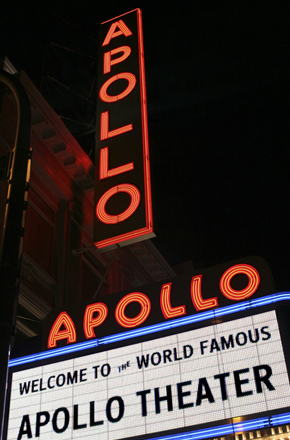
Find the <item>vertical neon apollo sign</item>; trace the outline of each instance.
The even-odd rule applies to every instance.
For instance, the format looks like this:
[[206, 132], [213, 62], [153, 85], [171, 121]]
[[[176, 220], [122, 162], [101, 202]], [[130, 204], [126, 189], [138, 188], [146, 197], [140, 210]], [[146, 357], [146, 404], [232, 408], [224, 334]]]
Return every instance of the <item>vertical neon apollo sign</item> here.
[[103, 23], [100, 30], [97, 118], [95, 201], [94, 230], [94, 242], [97, 248], [101, 248], [116, 244], [124, 245], [147, 238], [153, 237], [152, 210], [147, 117], [142, 25], [140, 8]]

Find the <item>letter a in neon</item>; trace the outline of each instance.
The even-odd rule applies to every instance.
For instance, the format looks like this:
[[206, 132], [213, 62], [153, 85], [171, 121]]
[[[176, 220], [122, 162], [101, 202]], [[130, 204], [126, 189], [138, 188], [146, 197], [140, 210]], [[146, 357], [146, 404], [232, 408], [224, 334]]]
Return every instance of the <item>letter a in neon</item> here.
[[[111, 39], [119, 36], [123, 34], [126, 37], [133, 35], [133, 33], [131, 31], [123, 21], [124, 20], [119, 20], [119, 21], [112, 23], [108, 32], [102, 45], [102, 47], [107, 45], [110, 43]], [[116, 28], [119, 28], [118, 32], [117, 30], [116, 32]]]
[[[61, 312], [55, 321], [50, 331], [47, 344], [48, 348], [52, 348], [57, 346], [57, 341], [67, 339], [67, 343], [71, 343], [76, 342], [77, 337], [76, 333], [76, 329], [73, 321], [71, 317], [65, 312]], [[65, 329], [60, 330], [62, 326]]]

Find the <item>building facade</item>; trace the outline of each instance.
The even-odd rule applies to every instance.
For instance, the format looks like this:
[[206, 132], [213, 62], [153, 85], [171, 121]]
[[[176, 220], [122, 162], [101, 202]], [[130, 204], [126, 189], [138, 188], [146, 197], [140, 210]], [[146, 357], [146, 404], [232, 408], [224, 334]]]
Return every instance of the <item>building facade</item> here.
[[[92, 249], [93, 241], [94, 165], [61, 120], [24, 72], [18, 72], [6, 58], [3, 69], [17, 76], [27, 92], [31, 104], [32, 118], [31, 140], [32, 154], [32, 167], [25, 230], [24, 249], [18, 310], [17, 331], [21, 340], [40, 334], [42, 321], [53, 308], [96, 298], [133, 287], [137, 287], [174, 276], [176, 274], [150, 240], [107, 252], [99, 252]], [[17, 109], [13, 94], [5, 93], [3, 98], [0, 123], [0, 142], [1, 156], [7, 155], [14, 145], [17, 116]], [[1, 184], [1, 224], [3, 224], [4, 206], [7, 185], [4, 180]], [[84, 248], [91, 249], [83, 253]]]
[[[94, 181], [94, 165], [68, 130], [61, 120], [24, 72], [17, 72], [7, 59], [4, 64], [4, 69], [17, 76], [27, 92], [31, 105], [32, 116], [31, 145], [33, 152], [32, 167], [26, 223], [22, 269], [17, 318], [18, 343], [19, 347], [27, 339], [41, 335], [42, 322], [52, 310], [79, 304], [85, 301], [90, 302], [99, 301], [108, 295], [174, 278], [176, 274], [160, 253], [151, 240], [133, 244], [107, 252], [99, 252], [92, 248], [93, 237]], [[290, 424], [281, 422], [272, 427], [254, 427], [230, 435], [216, 436], [191, 432], [187, 438], [213, 438], [221, 440], [277, 439], [290, 439]], [[3, 157], [11, 150], [14, 144], [17, 115], [13, 95], [4, 92], [0, 117], [0, 153]], [[4, 180], [1, 184], [1, 221], [3, 222], [4, 199], [7, 184]], [[25, 426], [20, 438], [31, 438]], [[234, 424], [245, 421], [240, 416], [233, 419]]]

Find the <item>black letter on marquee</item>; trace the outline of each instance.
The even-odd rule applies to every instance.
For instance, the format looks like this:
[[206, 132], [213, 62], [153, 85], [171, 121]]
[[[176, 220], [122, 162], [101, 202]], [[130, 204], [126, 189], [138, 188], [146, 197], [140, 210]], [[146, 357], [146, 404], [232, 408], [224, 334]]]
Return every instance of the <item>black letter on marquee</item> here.
[[87, 427], [87, 424], [83, 424], [79, 425], [78, 422], [78, 406], [76, 403], [74, 406], [74, 412], [73, 429], [75, 430], [85, 428]]
[[140, 369], [144, 366], [143, 365], [148, 368], [149, 358], [149, 354], [146, 354], [146, 359], [144, 355], [142, 355], [141, 360], [138, 355], [136, 358], [137, 362], [139, 370]]
[[178, 357], [177, 349], [175, 348], [173, 349], [174, 353], [174, 361], [182, 360], [182, 357]]
[[95, 403], [96, 402], [92, 401], [90, 403], [90, 426], [94, 426], [101, 425], [105, 422], [103, 421], [95, 421], [94, 417], [95, 409]]
[[226, 388], [225, 377], [227, 377], [231, 374], [229, 372], [220, 374], [214, 376], [214, 379], [218, 379], [220, 380], [220, 384], [222, 400], [227, 400], [227, 392]]
[[[39, 437], [40, 435], [40, 428], [41, 426], [45, 426], [49, 421], [50, 420], [50, 416], [49, 412], [45, 411], [41, 412], [38, 412], [36, 415], [36, 424], [35, 437]], [[41, 417], [42, 415], [45, 416], [45, 419], [42, 423], [41, 421]]]
[[[215, 401], [209, 386], [206, 378], [204, 377], [205, 378], [200, 378], [199, 381], [197, 395], [196, 406], [202, 405], [201, 404], [202, 399], [208, 399], [210, 403], [214, 403]], [[203, 394], [203, 386], [205, 390], [205, 394]]]
[[141, 395], [141, 399], [142, 413], [142, 417], [147, 416], [147, 405], [146, 394], [152, 393], [150, 389], [147, 390], [145, 390], [137, 392], [136, 393], [137, 397], [139, 395]]
[[23, 395], [24, 391], [27, 395], [28, 393], [30, 388], [30, 384], [31, 382], [29, 381], [27, 382], [22, 383], [24, 384], [20, 383], [19, 382], [20, 390], [20, 395]]
[[[30, 424], [29, 415], [24, 415], [22, 420], [19, 432], [17, 439], [18, 440], [20, 440], [25, 433], [27, 436], [27, 438], [32, 438], [31, 426]], [[25, 430], [23, 429], [26, 428]]]
[[167, 360], [170, 362], [172, 362], [171, 356], [172, 354], [172, 350], [168, 349], [166, 350], [164, 350], [163, 353], [163, 361], [165, 364]]
[[[236, 338], [236, 343], [240, 346], [245, 346], [243, 345], [247, 344], [247, 337], [246, 333], [242, 332], [238, 332], [236, 336], [235, 340]], [[240, 341], [240, 335], [242, 335], [242, 341]]]
[[259, 340], [260, 339], [259, 335], [259, 331], [256, 327], [255, 330], [255, 339], [253, 339], [252, 331], [250, 330], [248, 330], [248, 333], [250, 342], [255, 343], [257, 343]]
[[68, 386], [69, 384], [73, 384], [74, 382], [77, 383], [78, 379], [78, 372], [76, 369], [73, 374], [72, 376], [71, 372], [68, 372], [67, 375], [67, 382]]
[[226, 347], [227, 349], [231, 347], [232, 348], [234, 348], [234, 345], [233, 334], [230, 334], [228, 338], [228, 342], [223, 335], [221, 338], [221, 343], [222, 349], [223, 351]]
[[265, 326], [261, 328], [261, 333], [265, 335], [266, 335], [266, 337], [262, 337], [262, 340], [267, 340], [271, 338], [271, 334], [268, 331], [264, 330], [269, 328], [269, 326]]
[[203, 340], [205, 341], [201, 341], [200, 344], [201, 353], [203, 356], [204, 352], [204, 349], [208, 347], [207, 345], [203, 345], [207, 342], [209, 341], [207, 340]]
[[86, 372], [87, 368], [83, 368], [85, 369], [81, 369], [80, 372], [80, 382], [88, 381], [86, 380], [88, 379], [84, 376], [86, 376]]
[[214, 337], [211, 342], [211, 346], [210, 351], [211, 354], [214, 350], [219, 351], [220, 351], [220, 348], [216, 339]]
[[[64, 432], [67, 428], [69, 423], [69, 412], [67, 408], [63, 407], [59, 408], [55, 411], [55, 412], [52, 419], [52, 426], [54, 430], [56, 433], [60, 433]], [[62, 428], [59, 428], [57, 425], [57, 420], [58, 414], [61, 412], [65, 413], [64, 414], [64, 424]]]
[[[110, 373], [111, 372], [111, 368], [110, 364], [103, 364], [101, 368], [101, 374], [103, 377], [107, 377]], [[105, 367], [106, 369], [106, 374], [105, 371]]]
[[[66, 381], [65, 375], [62, 373], [58, 375], [56, 379], [56, 384], [58, 387], [62, 387], [65, 383]], [[61, 381], [62, 379], [62, 383]]]
[[193, 407], [193, 402], [189, 403], [184, 403], [183, 401], [183, 397], [186, 396], [188, 396], [192, 393], [189, 391], [185, 391], [187, 392], [182, 391], [182, 387], [184, 386], [191, 385], [192, 381], [190, 380], [191, 381], [181, 382], [183, 383], [178, 383], [177, 386], [178, 399], [179, 409], [185, 409], [183, 408]]
[[[184, 348], [183, 349], [184, 359], [186, 359], [192, 356], [193, 352], [193, 347], [190, 345], [186, 345], [182, 347]], [[187, 349], [188, 347], [189, 351], [188, 353]]]
[[234, 375], [235, 385], [236, 389], [236, 393], [237, 397], [241, 397], [254, 394], [252, 390], [242, 392], [241, 385], [244, 384], [249, 383], [249, 379], [242, 379], [240, 378], [240, 374], [243, 374], [249, 372], [249, 368], [244, 369], [233, 371]]
[[[255, 380], [256, 385], [257, 393], [262, 393], [262, 389], [261, 382], [265, 382], [264, 383], [268, 389], [268, 390], [272, 391], [276, 389], [274, 387], [269, 380], [269, 378], [272, 374], [272, 370], [270, 366], [268, 365], [261, 365], [259, 366], [253, 367]], [[260, 370], [263, 370], [261, 369], [266, 370], [266, 374], [265, 375], [261, 377], [260, 374]]]
[[51, 376], [50, 378], [49, 376], [48, 383], [48, 388], [52, 389], [53, 387], [54, 389], [55, 385], [50, 385], [50, 382], [52, 378], [55, 378], [55, 376]]
[[[154, 365], [155, 366], [160, 364], [161, 360], [161, 356], [159, 352], [154, 352], [151, 356], [151, 361], [152, 365]], [[156, 356], [155, 355], [157, 355], [157, 360], [154, 360], [154, 355], [155, 357], [156, 359]]]
[[158, 387], [154, 389], [155, 397], [155, 410], [156, 414], [160, 413], [161, 411], [160, 406], [160, 402], [163, 401], [167, 401], [167, 407], [168, 411], [173, 411], [172, 393], [171, 389], [171, 385], [167, 385], [166, 388], [166, 395], [162, 397], [159, 396], [159, 387]]
[[[125, 408], [123, 399], [119, 396], [115, 396], [115, 397], [110, 398], [107, 403], [106, 410], [106, 414], [107, 418], [111, 423], [115, 423], [119, 421], [120, 421], [124, 414], [124, 408]], [[115, 400], [118, 402], [119, 406], [119, 415], [115, 418], [112, 417], [111, 411], [111, 407], [114, 400]]]

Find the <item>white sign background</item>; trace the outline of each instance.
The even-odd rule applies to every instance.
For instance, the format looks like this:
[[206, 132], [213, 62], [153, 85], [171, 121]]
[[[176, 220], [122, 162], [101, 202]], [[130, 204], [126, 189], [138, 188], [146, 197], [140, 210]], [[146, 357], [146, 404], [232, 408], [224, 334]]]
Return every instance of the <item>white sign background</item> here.
[[[12, 381], [8, 433], [7, 440], [36, 438], [36, 414], [43, 411], [49, 413], [49, 421], [44, 425], [47, 417], [43, 415], [39, 418], [42, 425], [38, 429], [38, 438], [43, 439], [86, 439], [111, 440], [156, 433], [241, 416], [277, 409], [290, 406], [290, 386], [275, 311], [269, 312], [124, 347], [13, 373]], [[272, 372], [267, 381], [261, 381], [262, 392], [258, 392], [254, 375], [254, 367], [268, 365]], [[168, 400], [160, 400], [160, 412], [156, 412], [154, 388], [158, 388], [160, 398], [172, 392], [172, 410], [168, 411]], [[60, 430], [65, 426], [64, 411], [60, 411], [54, 416], [56, 410], [65, 407], [69, 416], [67, 428], [59, 434], [53, 430], [53, 416], [55, 425]], [[223, 401], [220, 379], [213, 377], [223, 373], [230, 373], [225, 379], [227, 395]], [[107, 412], [112, 419], [117, 419], [120, 414], [120, 399], [113, 399], [108, 407], [108, 401], [118, 395], [124, 403], [124, 413], [119, 421], [108, 421]], [[94, 421], [104, 421], [96, 426], [90, 426], [90, 401], [94, 401]], [[142, 416], [142, 396], [135, 394], [144, 390], [150, 390], [144, 397], [147, 414]], [[77, 383], [67, 384], [67, 374], [77, 372]], [[147, 353], [149, 358], [148, 366], [139, 368], [137, 358], [141, 359], [142, 354], [147, 360]], [[237, 389], [233, 372], [238, 370], [239, 384], [242, 395], [237, 398]], [[177, 384], [186, 382], [180, 389], [183, 409], [179, 407]], [[228, 341], [232, 334], [233, 346], [222, 345], [221, 338]], [[200, 378], [206, 378], [200, 386], [201, 401], [197, 398]], [[185, 360], [183, 350], [189, 356], [191, 349], [183, 346], [192, 346], [193, 354]], [[258, 373], [261, 377], [265, 376], [266, 370], [261, 368]], [[107, 367], [100, 368], [105, 364], [109, 364], [111, 369], [109, 376]], [[74, 411], [77, 411], [77, 420], [74, 427]], [[27, 389], [30, 380], [29, 391], [23, 389], [25, 381]], [[48, 389], [48, 381], [52, 389]]]

